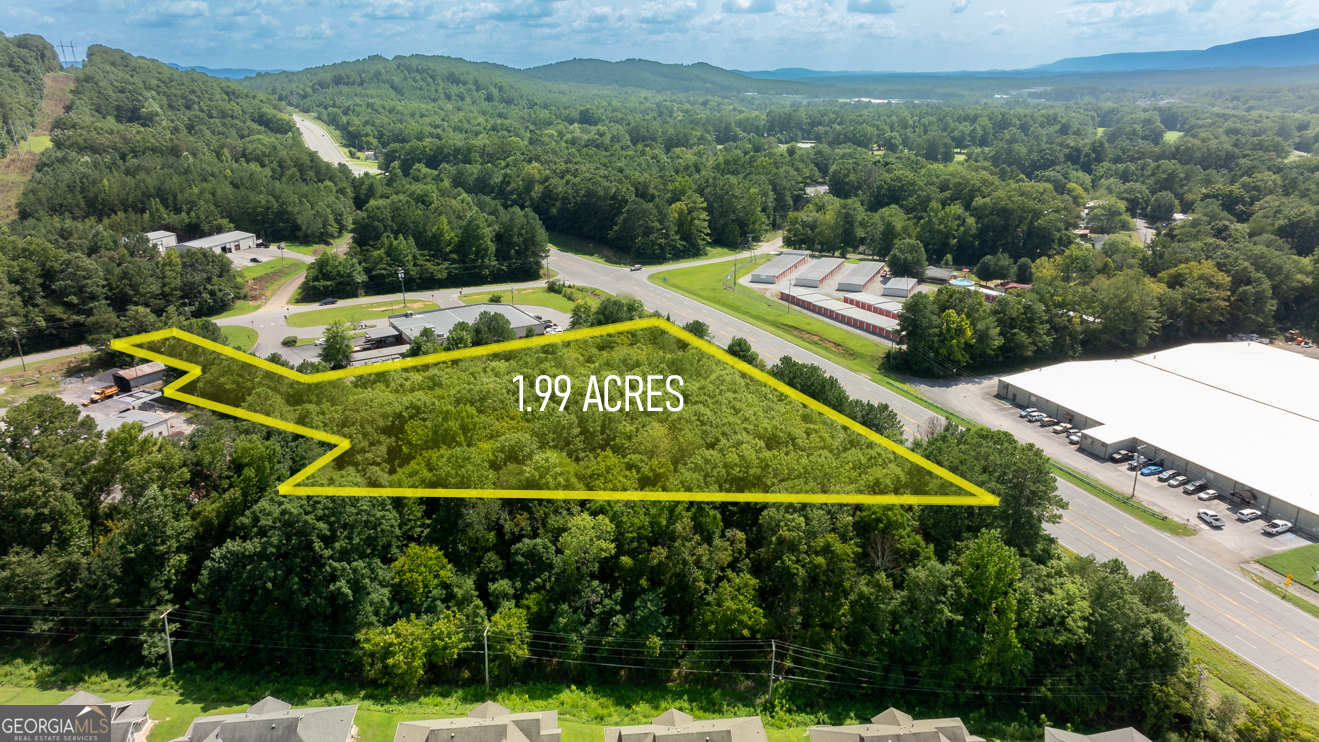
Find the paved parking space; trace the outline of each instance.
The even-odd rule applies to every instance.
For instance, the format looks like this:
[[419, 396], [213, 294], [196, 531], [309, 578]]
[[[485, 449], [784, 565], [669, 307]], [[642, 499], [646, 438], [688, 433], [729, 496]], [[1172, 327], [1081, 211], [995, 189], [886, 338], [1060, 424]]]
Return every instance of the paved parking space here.
[[[281, 260], [281, 251], [274, 248], [263, 248], [258, 247], [226, 254], [238, 270], [254, 264], [252, 258], [257, 258], [262, 262]], [[314, 258], [287, 249], [282, 252], [282, 256], [285, 261], [294, 261], [306, 263], [314, 262]]]
[[[1132, 494], [1147, 507], [1176, 519], [1200, 531], [1196, 547], [1220, 561], [1232, 565], [1310, 543], [1305, 536], [1293, 532], [1274, 537], [1261, 533], [1265, 521], [1239, 522], [1234, 515], [1244, 507], [1221, 500], [1204, 502], [1153, 477], [1143, 477], [1127, 469], [1126, 464], [1114, 464], [1100, 459], [1068, 443], [1065, 435], [1052, 433], [1050, 428], [1031, 424], [1018, 416], [1021, 409], [993, 396], [997, 389], [997, 378], [977, 379], [948, 382], [916, 382], [930, 399], [989, 427], [1010, 431], [1018, 440], [1035, 444], [1053, 459], [1122, 494]], [[1197, 518], [1199, 508], [1216, 511], [1227, 523], [1222, 529], [1211, 529]]]

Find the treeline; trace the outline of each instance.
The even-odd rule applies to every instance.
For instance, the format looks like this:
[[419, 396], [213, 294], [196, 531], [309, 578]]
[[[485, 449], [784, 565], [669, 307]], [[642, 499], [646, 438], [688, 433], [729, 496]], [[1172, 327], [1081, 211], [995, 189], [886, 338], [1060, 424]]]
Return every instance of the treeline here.
[[[787, 642], [775, 671], [819, 682], [783, 684], [784, 698], [852, 694], [858, 684], [880, 698], [929, 697], [933, 703], [1015, 715], [1023, 707], [1062, 721], [1136, 722], [1148, 734], [1185, 730], [1206, 705], [1188, 669], [1184, 615], [1169, 581], [1152, 572], [1135, 579], [1118, 561], [1102, 564], [1066, 553], [1043, 530], [1063, 506], [1044, 453], [1001, 432], [944, 430], [914, 444], [918, 453], [991, 490], [1003, 503], [993, 508], [484, 499], [277, 496], [274, 486], [324, 453], [319, 443], [248, 423], [209, 418], [183, 441], [141, 437], [135, 424], [101, 436], [75, 407], [43, 395], [9, 409], [0, 447], [0, 590], [29, 617], [23, 642], [49, 651], [165, 662], [158, 615], [172, 607], [175, 666], [365, 677], [404, 692], [426, 682], [469, 682], [483, 670], [473, 646], [489, 623], [495, 683], [547, 677], [575, 682], [678, 682], [713, 686], [768, 670], [757, 640]], [[757, 393], [757, 385], [712, 359], [673, 346], [598, 341], [598, 347], [555, 350], [555, 369], [574, 374], [619, 363], [686, 369], [685, 391], [703, 421], [649, 413], [629, 420], [570, 412], [507, 416], [506, 386], [489, 384], [486, 366], [464, 361], [418, 373], [370, 375], [285, 402], [260, 386], [215, 385], [209, 392], [240, 395], [269, 413], [348, 431], [356, 445], [316, 480], [337, 485], [631, 490], [796, 491], [878, 475], [870, 446], [852, 446], [789, 399]], [[841, 407], [836, 381], [785, 359], [773, 372]], [[840, 655], [864, 664], [841, 674], [830, 664]]]
[[6, 156], [13, 147], [12, 132], [8, 131], [9, 125], [15, 125], [18, 136], [31, 130], [35, 125], [44, 90], [44, 74], [61, 70], [60, 61], [53, 46], [39, 36], [26, 34], [10, 37], [0, 33], [0, 125], [6, 128], [5, 136], [0, 136], [0, 157]]
[[141, 235], [160, 228], [178, 233], [180, 241], [238, 228], [271, 240], [325, 240], [348, 228], [353, 210], [351, 175], [326, 163], [305, 147], [292, 124], [271, 100], [198, 73], [187, 73], [103, 47], [93, 46], [77, 75], [70, 110], [53, 122], [53, 148], [43, 153], [18, 202], [19, 220], [0, 233], [0, 320], [6, 340], [18, 329], [26, 350], [35, 351], [84, 343], [103, 348], [112, 337], [158, 321], [172, 323], [222, 312], [245, 295], [229, 258], [202, 250], [160, 252]]

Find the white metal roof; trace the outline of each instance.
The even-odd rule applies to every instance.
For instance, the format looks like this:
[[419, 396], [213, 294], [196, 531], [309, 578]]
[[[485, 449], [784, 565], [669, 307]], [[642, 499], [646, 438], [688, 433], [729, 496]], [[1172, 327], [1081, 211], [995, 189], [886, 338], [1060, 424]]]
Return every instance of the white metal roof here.
[[875, 278], [883, 267], [884, 263], [875, 261], [866, 261], [853, 265], [839, 281], [839, 291], [848, 290], [843, 288], [844, 285], [854, 285], [863, 286]]
[[212, 248], [221, 246], [244, 239], [251, 238], [255, 238], [255, 234], [239, 231], [232, 231], [200, 238], [183, 243], [183, 246], [190, 247]]
[[798, 277], [799, 281], [821, 280], [844, 263], [843, 259], [837, 258], [824, 258], [810, 263], [806, 268]]
[[751, 271], [753, 276], [765, 276], [774, 277], [791, 268], [803, 258], [804, 254], [800, 252], [785, 252], [772, 259], [767, 263]]
[[445, 337], [459, 321], [474, 324], [478, 319], [480, 314], [487, 311], [503, 315], [508, 319], [513, 330], [521, 338], [526, 328], [543, 326], [543, 321], [536, 319], [516, 305], [497, 303], [481, 303], [415, 312], [411, 318], [402, 313], [388, 316], [390, 326], [398, 330], [409, 341], [429, 325], [438, 336]]
[[896, 312], [902, 309], [902, 303], [890, 297], [884, 297], [865, 292], [858, 292], [850, 295], [853, 300], [883, 308]]
[[1252, 343], [1213, 343], [1188, 345], [1132, 359], [1065, 363], [1004, 377], [1006, 382], [1105, 424], [1089, 431], [1104, 441], [1134, 437], [1314, 513], [1319, 513], [1319, 482], [1308, 467], [1319, 433], [1319, 361], [1284, 350]]
[[150, 240], [155, 240], [175, 236], [175, 233], [168, 231], [159, 230], [145, 233], [145, 236]]

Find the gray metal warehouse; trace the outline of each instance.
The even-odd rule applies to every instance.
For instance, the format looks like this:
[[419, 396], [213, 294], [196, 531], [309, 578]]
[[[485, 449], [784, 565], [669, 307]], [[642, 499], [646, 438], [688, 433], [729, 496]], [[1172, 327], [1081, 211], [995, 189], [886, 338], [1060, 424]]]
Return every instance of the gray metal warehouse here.
[[1080, 449], [1105, 460], [1117, 450], [1130, 450], [1195, 479], [1204, 479], [1235, 506], [1257, 509], [1271, 517], [1292, 521], [1298, 530], [1319, 536], [1319, 484], [1307, 466], [1319, 434], [1319, 361], [1285, 350], [1254, 343], [1200, 343], [1130, 359], [1063, 363], [1000, 378], [996, 395], [1021, 407], [1032, 407], [1082, 430]]
[[840, 270], [846, 262], [841, 258], [825, 258], [812, 262], [794, 281], [794, 286], [817, 288]]
[[876, 261], [867, 261], [854, 265], [838, 282], [838, 292], [860, 292], [865, 291], [869, 284], [879, 277], [884, 264]]
[[786, 250], [763, 265], [752, 270], [751, 277], [751, 282], [774, 284], [786, 277], [809, 260], [809, 254], [803, 251]]
[[515, 305], [496, 303], [483, 303], [390, 315], [388, 319], [390, 326], [397, 330], [403, 343], [411, 343], [414, 337], [426, 327], [430, 327], [439, 338], [445, 338], [456, 323], [463, 322], [474, 324], [482, 312], [489, 311], [506, 316], [518, 338], [522, 338], [529, 328], [539, 335], [544, 333], [544, 322], [535, 318]]

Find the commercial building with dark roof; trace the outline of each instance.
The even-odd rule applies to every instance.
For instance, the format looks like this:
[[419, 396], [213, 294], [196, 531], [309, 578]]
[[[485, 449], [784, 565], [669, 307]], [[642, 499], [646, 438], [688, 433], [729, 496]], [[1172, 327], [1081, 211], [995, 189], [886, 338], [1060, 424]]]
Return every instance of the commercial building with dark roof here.
[[349, 742], [356, 737], [354, 722], [357, 705], [351, 705], [294, 709], [289, 704], [273, 697], [266, 697], [243, 713], [198, 717], [193, 720], [185, 734], [171, 742]]
[[761, 718], [757, 716], [696, 721], [689, 715], [675, 709], [670, 709], [653, 720], [652, 724], [605, 728], [604, 733], [604, 742], [768, 742]]
[[465, 717], [400, 722], [397, 727], [394, 742], [560, 742], [562, 732], [557, 723], [556, 710], [514, 713], [507, 708], [492, 702], [486, 702], [475, 708]]
[[84, 706], [107, 705], [111, 706], [111, 742], [144, 742], [147, 730], [151, 723], [148, 711], [154, 699], [108, 702], [103, 698], [84, 691], [80, 691], [58, 704], [66, 706]]

